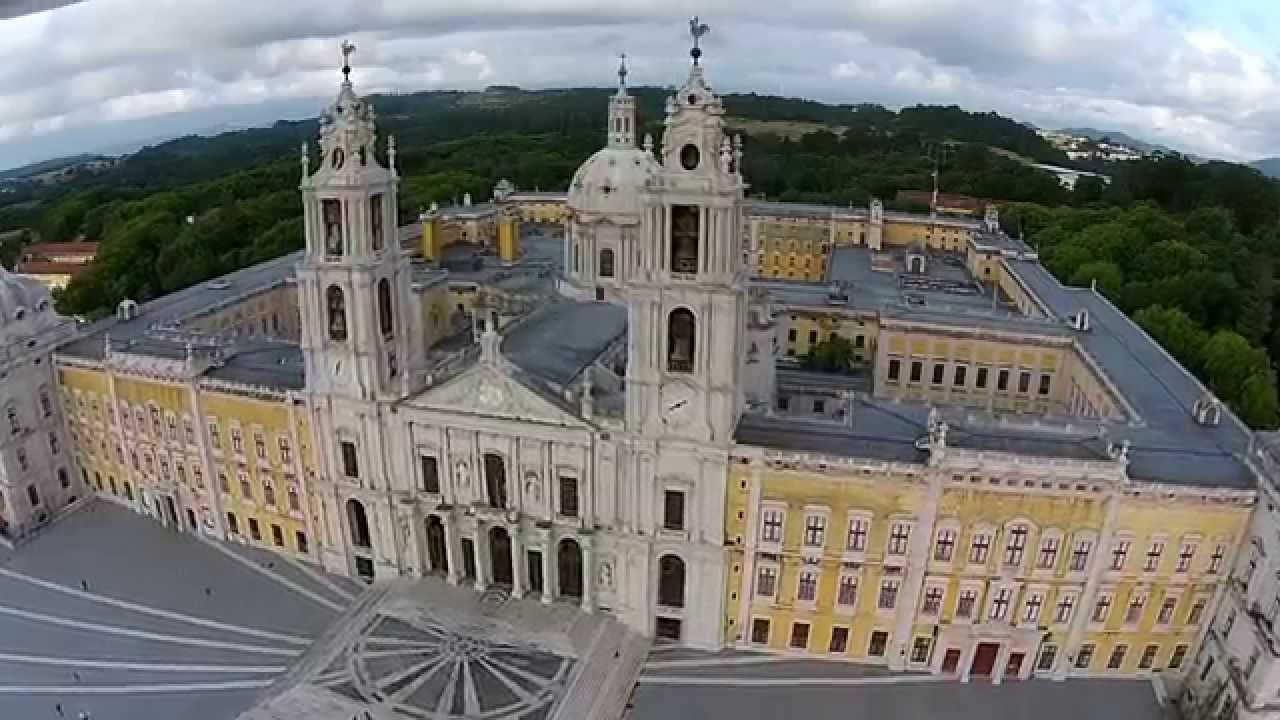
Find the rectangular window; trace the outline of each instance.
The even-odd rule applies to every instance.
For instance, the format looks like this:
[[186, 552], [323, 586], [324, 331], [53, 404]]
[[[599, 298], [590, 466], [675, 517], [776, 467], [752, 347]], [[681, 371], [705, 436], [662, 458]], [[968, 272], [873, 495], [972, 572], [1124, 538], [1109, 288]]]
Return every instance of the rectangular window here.
[[1167, 624], [1171, 623], [1177, 602], [1177, 598], [1171, 597], [1166, 597], [1163, 601], [1157, 617], [1157, 624]]
[[1129, 605], [1126, 610], [1125, 623], [1130, 624], [1135, 624], [1140, 621], [1146, 602], [1146, 595], [1136, 594], [1131, 597]]
[[1023, 623], [1033, 624], [1038, 623], [1043, 603], [1043, 596], [1039, 593], [1031, 593], [1027, 600], [1024, 608]]
[[1118, 669], [1121, 667], [1128, 648], [1127, 645], [1121, 644], [1115, 646], [1108, 660], [1107, 669]]
[[922, 374], [922, 361], [915, 360], [917, 361], [912, 361], [909, 381], [912, 383], [917, 383], [921, 382]]
[[1095, 645], [1091, 643], [1086, 643], [1081, 645], [1077, 654], [1074, 666], [1078, 669], [1086, 669], [1090, 666], [1095, 649]]
[[809, 639], [810, 627], [809, 623], [795, 622], [792, 626], [792, 631], [790, 641], [790, 648], [795, 649], [807, 649]]
[[844, 627], [833, 627], [831, 638], [829, 645], [829, 653], [845, 653], [847, 650], [849, 634], [849, 629]]
[[1037, 671], [1048, 671], [1052, 670], [1056, 659], [1057, 651], [1057, 646], [1052, 644], [1047, 644], [1042, 647], [1036, 666]]
[[1093, 613], [1091, 617], [1091, 621], [1097, 623], [1102, 623], [1106, 621], [1111, 605], [1112, 600], [1111, 596], [1103, 594], [1099, 596], [1096, 602]]
[[963, 589], [960, 594], [957, 603], [955, 614], [957, 618], [972, 618], [977, 596], [977, 591], [973, 589]]
[[998, 371], [997, 382], [997, 390], [1002, 392], [1007, 391], [1008, 387], [1010, 370], [1002, 368]]
[[777, 568], [770, 566], [763, 566], [759, 568], [757, 579], [757, 595], [764, 597], [774, 597], [776, 592], [776, 588], [778, 573]]
[[983, 564], [987, 562], [988, 555], [990, 550], [991, 536], [986, 534], [978, 534], [973, 537], [969, 558], [969, 562], [976, 564]]
[[1211, 557], [1207, 572], [1210, 574], [1216, 574], [1220, 572], [1224, 557], [1224, 546], [1220, 544], [1215, 547], [1214, 552]]
[[761, 527], [761, 540], [767, 542], [781, 542], [783, 520], [783, 514], [781, 510], [773, 509], [767, 509], [763, 511], [763, 521]]
[[752, 624], [751, 639], [752, 643], [759, 644], [767, 644], [769, 639], [770, 620], [765, 618], [754, 618]]
[[1055, 623], [1064, 624], [1070, 621], [1075, 601], [1075, 595], [1063, 595], [1058, 602], [1055, 615]]
[[258, 459], [266, 460], [267, 456], [265, 438], [261, 432], [255, 432], [254, 436], [255, 450], [255, 454]]
[[1028, 394], [1030, 387], [1031, 373], [1026, 371], [1022, 371], [1019, 376], [1018, 389], [1018, 394]]
[[823, 414], [825, 411], [825, 399], [815, 399], [812, 406], [814, 414]]
[[1159, 650], [1159, 645], [1150, 644], [1145, 646], [1138, 665], [1138, 669], [1149, 669], [1153, 667], [1155, 659]]
[[927, 615], [936, 615], [940, 612], [944, 596], [944, 592], [943, 588], [934, 586], [927, 589], [925, 593], [922, 612]]
[[1059, 539], [1055, 537], [1050, 537], [1042, 540], [1039, 557], [1037, 563], [1037, 567], [1043, 569], [1053, 569], [1056, 564], [1056, 560], [1059, 546]]
[[795, 327], [788, 329], [788, 341], [794, 343], [797, 339], [797, 331]]
[[1170, 669], [1180, 669], [1188, 650], [1188, 645], [1176, 645], [1166, 666]]
[[236, 515], [232, 512], [227, 512], [227, 519], [228, 531], [232, 534], [237, 535], [239, 534], [238, 519]]
[[892, 382], [896, 382], [900, 379], [901, 361], [896, 358], [892, 358], [889, 360], [888, 373], [888, 380]]
[[559, 476], [560, 504], [560, 515], [568, 517], [577, 517], [579, 512], [578, 483], [576, 478], [564, 476]]
[[680, 531], [685, 529], [685, 493], [677, 490], [666, 490], [664, 494], [664, 529]]
[[1110, 568], [1113, 570], [1123, 570], [1131, 544], [1129, 541], [1120, 541], [1113, 546], [1112, 553], [1112, 559]]
[[274, 545], [280, 547], [284, 547], [285, 544], [283, 530], [278, 524], [272, 524], [271, 528], [272, 530], [272, 537]]
[[219, 428], [216, 422], [210, 422], [208, 428], [210, 440], [212, 447], [216, 449], [221, 449], [221, 441]]
[[837, 603], [842, 606], [851, 607], [856, 606], [857, 596], [857, 580], [855, 576], [845, 575], [840, 578], [837, 599]]
[[932, 372], [932, 384], [937, 385], [941, 385], [944, 380], [944, 376], [946, 365], [941, 363], [937, 363], [933, 365]]
[[807, 570], [802, 570], [798, 578], [796, 600], [802, 602], [814, 602], [816, 598], [817, 582], [817, 573]]
[[295, 541], [298, 552], [305, 554], [309, 552], [308, 539], [306, 533], [299, 529], [295, 534]]
[[356, 445], [352, 442], [344, 440], [341, 444], [341, 451], [344, 475], [351, 478], [359, 478], [359, 466]]
[[883, 609], [892, 609], [896, 606], [896, 602], [899, 586], [898, 580], [884, 580], [881, 584], [878, 602], [878, 608]]
[[292, 457], [290, 441], [288, 437], [280, 436], [278, 439], [278, 448], [279, 450], [281, 463], [287, 465], [292, 463]]
[[256, 541], [261, 541], [261, 534], [259, 524], [256, 518], [248, 518], [248, 524], [251, 538]]
[[911, 653], [911, 662], [916, 663], [924, 663], [928, 661], [932, 640], [930, 637], [917, 637], [914, 641]]
[[847, 540], [847, 550], [855, 552], [860, 552], [865, 551], [869, 522], [866, 518], [854, 518], [850, 520], [849, 529]]
[[819, 515], [807, 515], [806, 520], [804, 539], [804, 544], [809, 547], [823, 547], [825, 536], [826, 517]]
[[979, 367], [976, 372], [975, 385], [977, 389], [984, 389], [987, 387], [988, 375], [989, 369], [985, 367]]
[[254, 498], [250, 481], [247, 473], [241, 472], [238, 475], [241, 495], [243, 499], [252, 501]]
[[1042, 374], [1039, 378], [1039, 384], [1038, 391], [1040, 396], [1049, 396], [1051, 388], [1052, 376], [1047, 374]]
[[243, 454], [243, 440], [241, 430], [237, 427], [233, 427], [231, 431], [232, 447], [234, 452], [238, 454]]
[[911, 525], [907, 523], [894, 523], [891, 529], [891, 533], [888, 546], [888, 554], [893, 555], [906, 555], [908, 547]]
[[1191, 625], [1197, 625], [1200, 621], [1202, 617], [1206, 602], [1203, 598], [1200, 598], [1195, 601], [1188, 614], [1186, 624]]
[[957, 365], [954, 370], [953, 379], [953, 386], [963, 388], [966, 384], [967, 366], [963, 365]]
[[1000, 621], [1006, 620], [1012, 595], [1012, 590], [1009, 588], [1000, 588], [993, 599], [989, 614], [989, 620]]
[[1006, 547], [1005, 566], [1021, 566], [1028, 534], [1028, 528], [1024, 525], [1016, 525], [1010, 529], [1008, 541]]
[[433, 456], [421, 455], [420, 462], [422, 477], [422, 487], [424, 492], [436, 494], [440, 493], [440, 485], [437, 458]]
[[1152, 543], [1146, 556], [1144, 564], [1144, 571], [1149, 572], [1153, 572], [1157, 570], [1164, 547], [1164, 543], [1157, 541]]
[[952, 558], [956, 539], [956, 531], [952, 529], [943, 529], [939, 531], [935, 547], [934, 560], [941, 562], [950, 562]]
[[1086, 568], [1089, 555], [1092, 545], [1091, 541], [1085, 540], [1078, 540], [1075, 545], [1072, 555], [1070, 570], [1077, 572], [1083, 572]]
[[1184, 543], [1181, 547], [1176, 568], [1176, 572], [1188, 572], [1195, 555], [1196, 545], [1191, 543]]
[[883, 657], [887, 648], [888, 634], [886, 631], [873, 631], [870, 636], [867, 655], [874, 657]]

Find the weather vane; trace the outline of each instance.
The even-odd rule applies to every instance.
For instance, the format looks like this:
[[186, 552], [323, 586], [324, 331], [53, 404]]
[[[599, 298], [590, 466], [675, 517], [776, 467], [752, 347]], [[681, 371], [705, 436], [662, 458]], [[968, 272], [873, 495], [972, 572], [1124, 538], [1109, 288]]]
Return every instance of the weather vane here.
[[342, 53], [344, 57], [342, 71], [346, 80], [349, 81], [349, 77], [351, 72], [350, 61], [350, 56], [356, 51], [356, 46], [348, 41], [344, 40], [341, 46]]
[[699, 45], [701, 38], [710, 32], [710, 26], [700, 23], [699, 18], [695, 15], [690, 21], [690, 32], [693, 38], [694, 45], [690, 53], [693, 60], [694, 65], [698, 65], [702, 52]]
[[620, 54], [620, 65], [618, 71], [620, 86], [625, 86], [628, 73], [626, 62], [627, 57], [625, 52]]

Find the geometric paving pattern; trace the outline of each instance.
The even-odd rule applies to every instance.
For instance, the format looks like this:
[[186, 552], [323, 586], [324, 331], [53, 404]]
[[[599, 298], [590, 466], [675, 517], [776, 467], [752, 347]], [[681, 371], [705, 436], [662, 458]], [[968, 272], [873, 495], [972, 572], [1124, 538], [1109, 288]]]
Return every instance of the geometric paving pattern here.
[[492, 629], [479, 622], [448, 626], [421, 614], [412, 620], [378, 615], [355, 641], [311, 682], [362, 703], [395, 711], [398, 716], [436, 720], [451, 718], [517, 718], [535, 720], [545, 718], [561, 696], [575, 661], [533, 646], [498, 638]]

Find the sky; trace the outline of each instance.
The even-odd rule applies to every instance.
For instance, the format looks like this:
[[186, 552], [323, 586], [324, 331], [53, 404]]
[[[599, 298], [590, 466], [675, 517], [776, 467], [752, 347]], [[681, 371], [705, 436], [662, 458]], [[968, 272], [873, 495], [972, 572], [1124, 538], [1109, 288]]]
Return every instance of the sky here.
[[[1094, 126], [1206, 156], [1237, 160], [1280, 155], [1280, 63], [1272, 42], [1280, 32], [1280, 4], [1267, 0], [806, 0], [786, 3], [737, 0], [594, 2], [575, 0], [89, 0], [0, 22], [0, 168], [69, 153], [98, 150], [229, 125], [251, 125], [315, 115], [337, 90], [341, 39], [356, 43], [353, 78], [361, 92], [404, 92], [511, 84], [529, 88], [610, 85], [621, 51], [628, 54], [632, 84], [666, 86], [682, 82], [688, 61], [688, 17], [696, 12], [712, 29], [704, 41], [708, 77], [718, 91], [797, 95], [829, 102], [876, 102], [896, 107], [918, 103], [956, 104], [973, 111], [990, 110], [1043, 127]], [[6, 5], [37, 5], [50, 0], [0, 0], [0, 18]]]

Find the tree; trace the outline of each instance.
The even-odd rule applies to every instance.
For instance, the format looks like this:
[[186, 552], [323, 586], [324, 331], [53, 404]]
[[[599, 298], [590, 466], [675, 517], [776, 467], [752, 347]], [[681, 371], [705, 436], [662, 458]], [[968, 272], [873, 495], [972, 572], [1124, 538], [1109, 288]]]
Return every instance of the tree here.
[[1154, 305], [1142, 309], [1133, 316], [1133, 320], [1139, 325], [1184, 365], [1193, 371], [1198, 371], [1203, 365], [1203, 352], [1209, 341], [1209, 334], [1183, 311], [1179, 309]]
[[1109, 298], [1117, 297], [1123, 288], [1124, 280], [1123, 272], [1115, 263], [1107, 261], [1093, 261], [1080, 266], [1071, 277], [1069, 284], [1080, 286], [1087, 286], [1095, 284], [1098, 290]]
[[803, 360], [804, 367], [825, 372], [845, 372], [851, 369], [854, 357], [854, 347], [850, 340], [837, 335], [829, 339], [822, 341], [811, 347]]

